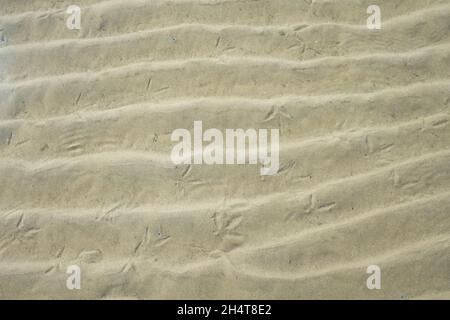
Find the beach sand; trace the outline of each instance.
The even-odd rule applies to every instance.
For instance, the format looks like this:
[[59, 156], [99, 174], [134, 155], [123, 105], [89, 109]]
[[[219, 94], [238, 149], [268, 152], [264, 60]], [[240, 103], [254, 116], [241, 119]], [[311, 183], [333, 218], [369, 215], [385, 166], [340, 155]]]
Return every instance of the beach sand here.
[[[0, 299], [450, 299], [450, 4], [448, 0], [156, 0], [77, 0], [81, 10], [81, 31], [66, 28], [67, 10], [72, 0], [1, 0], [0, 23]], [[178, 128], [191, 129], [198, 119], [208, 128], [280, 129], [280, 170], [273, 176], [261, 176], [256, 165], [174, 165], [170, 157], [172, 148], [171, 133]], [[368, 5], [381, 7], [382, 29], [370, 31], [366, 25]], [[368, 290], [366, 269], [373, 264], [381, 268], [381, 289]], [[81, 267], [81, 289], [67, 289], [68, 266]]]

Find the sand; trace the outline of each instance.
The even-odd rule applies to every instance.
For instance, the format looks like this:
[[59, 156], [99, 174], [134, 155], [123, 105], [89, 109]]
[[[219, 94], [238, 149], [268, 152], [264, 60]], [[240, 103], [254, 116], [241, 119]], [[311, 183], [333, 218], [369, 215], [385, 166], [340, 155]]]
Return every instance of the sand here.
[[[450, 299], [450, 3], [446, 0], [156, 0], [80, 0], [82, 30], [69, 30], [66, 26], [68, 0], [3, 0], [0, 9], [0, 154], [0, 299]], [[198, 119], [210, 128], [280, 129], [280, 168], [274, 176], [261, 176], [257, 165], [175, 165], [170, 161], [171, 133], [178, 128], [191, 129]], [[366, 26], [368, 5], [379, 4], [382, 15], [382, 30], [369, 30]], [[372, 264], [381, 268], [381, 289], [368, 290], [366, 268]], [[73, 264], [81, 268], [81, 289], [68, 290], [66, 269]]]

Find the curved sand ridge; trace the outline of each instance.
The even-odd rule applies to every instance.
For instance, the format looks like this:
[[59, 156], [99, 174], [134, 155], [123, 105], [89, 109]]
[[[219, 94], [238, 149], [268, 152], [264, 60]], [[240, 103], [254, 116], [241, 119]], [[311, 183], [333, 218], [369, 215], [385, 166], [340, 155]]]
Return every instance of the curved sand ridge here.
[[[447, 0], [378, 0], [382, 13], [382, 31], [366, 29], [367, 7], [373, 1], [211, 0], [144, 1], [82, 0], [82, 31], [65, 28], [65, 10], [71, 1], [6, 0], [0, 11], [0, 28], [8, 42], [0, 50], [0, 213], [0, 298], [210, 298], [278, 298], [449, 299], [450, 288], [450, 7]], [[257, 166], [222, 166], [174, 165], [170, 159], [172, 130], [190, 128], [197, 119], [210, 128], [280, 128], [280, 169], [276, 175], [261, 177]], [[66, 267], [77, 263], [82, 269], [82, 290], [66, 289]], [[382, 290], [368, 290], [366, 267], [375, 264], [382, 268]]]

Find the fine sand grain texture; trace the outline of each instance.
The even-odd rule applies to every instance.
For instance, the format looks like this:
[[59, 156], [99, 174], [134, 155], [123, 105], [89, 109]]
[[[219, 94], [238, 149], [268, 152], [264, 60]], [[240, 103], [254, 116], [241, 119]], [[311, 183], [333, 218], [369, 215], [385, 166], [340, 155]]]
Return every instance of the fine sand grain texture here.
[[[66, 25], [68, 0], [0, 0], [0, 299], [432, 299], [450, 299], [450, 0], [76, 0], [81, 9], [81, 30], [70, 30]], [[257, 165], [175, 165], [171, 160], [171, 133], [178, 128], [193, 130], [193, 122], [200, 119], [207, 128], [280, 129], [280, 168], [274, 176], [261, 176]], [[381, 8], [382, 30], [367, 29], [367, 7], [373, 3]], [[81, 270], [81, 290], [66, 288], [67, 266], [78, 265]], [[381, 289], [368, 290], [366, 268], [372, 264], [381, 268]]]

